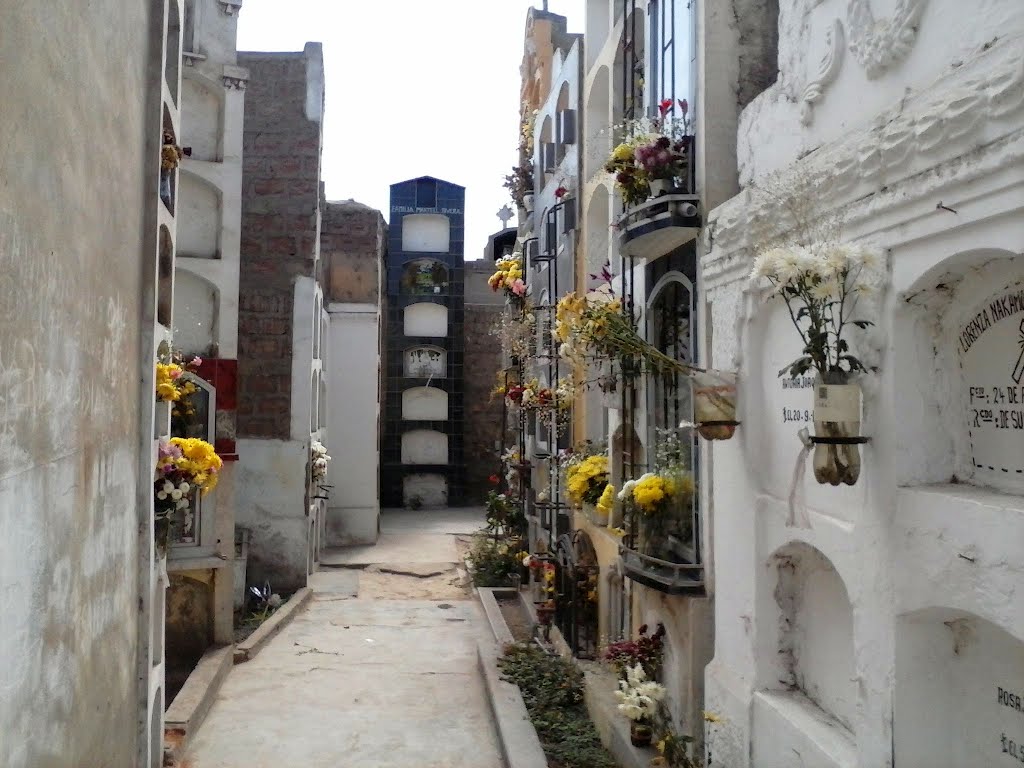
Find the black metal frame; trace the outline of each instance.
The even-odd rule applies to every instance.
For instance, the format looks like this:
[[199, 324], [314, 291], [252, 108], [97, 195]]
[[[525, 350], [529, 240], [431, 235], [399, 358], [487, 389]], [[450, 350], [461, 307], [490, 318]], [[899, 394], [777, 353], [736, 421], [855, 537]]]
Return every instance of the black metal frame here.
[[558, 537], [555, 553], [557, 591], [555, 621], [573, 656], [584, 659], [595, 659], [598, 653], [599, 645], [598, 603], [589, 597], [591, 591], [597, 592], [600, 570], [595, 551], [586, 533], [581, 530]]

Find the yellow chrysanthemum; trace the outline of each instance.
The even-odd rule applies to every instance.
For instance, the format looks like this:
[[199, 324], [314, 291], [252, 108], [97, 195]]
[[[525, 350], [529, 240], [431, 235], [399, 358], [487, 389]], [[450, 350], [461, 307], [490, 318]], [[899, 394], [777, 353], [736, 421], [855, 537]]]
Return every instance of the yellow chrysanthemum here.
[[628, 144], [624, 143], [619, 145], [613, 150], [612, 157], [614, 160], [621, 161], [631, 160], [634, 156], [634, 148]]

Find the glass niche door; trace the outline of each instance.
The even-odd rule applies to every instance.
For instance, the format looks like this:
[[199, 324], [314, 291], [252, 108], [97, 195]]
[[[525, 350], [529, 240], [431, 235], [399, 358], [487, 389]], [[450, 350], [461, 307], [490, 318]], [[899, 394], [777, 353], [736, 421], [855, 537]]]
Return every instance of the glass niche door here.
[[[216, 505], [216, 489], [203, 496], [195, 494], [189, 506], [175, 512], [171, 520], [169, 557], [198, 557], [215, 554], [216, 540], [214, 528]], [[182, 378], [194, 384], [197, 390], [172, 405], [171, 437], [198, 438], [213, 444], [215, 440], [215, 415], [216, 391], [211, 383], [191, 373], [185, 373]]]

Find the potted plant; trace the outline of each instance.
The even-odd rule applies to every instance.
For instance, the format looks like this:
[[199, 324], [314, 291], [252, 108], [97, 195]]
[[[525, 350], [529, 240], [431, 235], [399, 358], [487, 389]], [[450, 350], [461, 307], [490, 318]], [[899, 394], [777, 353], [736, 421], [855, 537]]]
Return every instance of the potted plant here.
[[648, 635], [648, 624], [639, 627], [637, 640], [622, 640], [608, 645], [603, 655], [603, 660], [611, 665], [621, 679], [626, 679], [626, 672], [637, 665], [641, 665], [649, 677], [654, 679], [659, 676], [663, 660], [665, 627], [660, 623], [654, 633]]
[[[573, 505], [584, 510], [592, 520], [598, 520], [598, 513], [596, 507], [605, 497], [605, 490], [608, 485], [609, 469], [607, 456], [603, 454], [584, 456], [572, 453], [564, 464], [566, 477], [566, 487], [568, 496]], [[610, 508], [608, 503], [603, 514], [605, 525], [607, 522], [607, 513]]]
[[503, 186], [507, 189], [518, 208], [523, 209], [528, 213], [533, 212], [534, 194], [533, 166], [525, 163], [512, 168], [512, 173], [506, 176]]
[[496, 270], [488, 280], [488, 284], [492, 291], [496, 292], [500, 290], [505, 292], [507, 300], [515, 306], [525, 306], [528, 291], [524, 278], [524, 263], [520, 254], [514, 253], [509, 256], [503, 257], [496, 262], [495, 266]]
[[798, 378], [813, 369], [816, 373], [814, 424], [814, 475], [819, 484], [856, 484], [860, 470], [859, 444], [866, 441], [860, 436], [861, 392], [857, 378], [868, 370], [851, 351], [846, 335], [852, 326], [863, 329], [873, 325], [871, 321], [854, 318], [858, 299], [874, 290], [871, 278], [880, 263], [879, 255], [873, 249], [839, 242], [816, 242], [812, 244], [774, 247], [757, 255], [750, 279], [759, 282], [766, 279], [773, 286], [773, 295], [782, 297], [803, 343], [802, 355], [780, 371], [778, 375]]
[[172, 437], [170, 441], [160, 440], [158, 451], [158, 458], [154, 473], [154, 510], [156, 534], [156, 544], [158, 552], [165, 553], [169, 543], [173, 515], [180, 512], [185, 516], [185, 527], [191, 526], [190, 513], [191, 502], [196, 493], [207, 494], [216, 486], [222, 461], [210, 443], [196, 438]]
[[688, 114], [688, 102], [684, 99], [678, 101], [681, 117], [672, 117], [677, 103], [671, 99], [665, 99], [659, 105], [659, 117], [639, 119], [617, 127], [627, 136], [626, 140], [615, 147], [604, 169], [615, 177], [615, 185], [627, 208], [676, 188], [689, 175], [690, 149], [692, 145], [691, 124]]
[[641, 663], [626, 669], [626, 678], [619, 681], [619, 689], [615, 693], [618, 704], [617, 709], [631, 721], [630, 732], [631, 743], [638, 747], [646, 747], [650, 745], [653, 732], [651, 723], [658, 713], [658, 705], [666, 696], [666, 687], [650, 679]]
[[320, 441], [314, 440], [311, 444], [311, 475], [313, 483], [326, 478], [328, 464], [331, 460], [331, 456], [327, 452], [327, 448]]

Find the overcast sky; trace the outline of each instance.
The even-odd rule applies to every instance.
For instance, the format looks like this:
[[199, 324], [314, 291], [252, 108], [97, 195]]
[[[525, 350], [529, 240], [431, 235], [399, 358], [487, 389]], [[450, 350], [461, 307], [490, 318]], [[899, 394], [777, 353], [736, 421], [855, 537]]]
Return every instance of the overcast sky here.
[[[466, 186], [466, 259], [480, 258], [488, 236], [502, 226], [496, 212], [510, 199], [501, 182], [516, 160], [520, 74], [526, 13], [533, 3], [522, 0], [391, 0], [387, 2], [360, 2], [352, 0], [245, 0], [239, 15], [238, 50], [301, 51], [307, 41], [322, 42], [325, 57], [326, 105], [322, 172], [328, 200], [354, 199], [382, 210], [387, 219], [389, 184], [428, 174]], [[567, 16], [570, 32], [584, 31], [583, 0], [550, 0], [549, 11]]]

